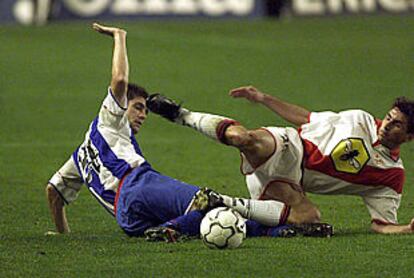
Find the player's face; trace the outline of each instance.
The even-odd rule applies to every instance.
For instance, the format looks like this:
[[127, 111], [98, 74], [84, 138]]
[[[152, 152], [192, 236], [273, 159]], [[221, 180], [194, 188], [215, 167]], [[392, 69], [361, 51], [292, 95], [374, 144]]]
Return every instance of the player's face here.
[[141, 97], [137, 97], [128, 101], [128, 107], [126, 112], [129, 122], [131, 128], [134, 134], [138, 133], [139, 130], [145, 120], [147, 116], [147, 111], [146, 102], [145, 98]]
[[403, 143], [412, 140], [414, 136], [411, 134], [407, 133], [408, 123], [407, 117], [396, 107], [388, 112], [383, 121], [378, 133], [379, 141], [385, 146], [391, 149], [393, 149], [397, 147]]

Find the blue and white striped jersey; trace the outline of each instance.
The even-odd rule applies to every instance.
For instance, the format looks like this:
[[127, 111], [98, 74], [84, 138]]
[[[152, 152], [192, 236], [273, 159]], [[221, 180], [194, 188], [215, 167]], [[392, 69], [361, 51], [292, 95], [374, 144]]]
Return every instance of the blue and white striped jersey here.
[[[100, 109], [99, 115], [90, 125], [86, 133], [84, 142], [79, 146], [73, 154], [71, 159], [54, 175], [50, 181], [62, 196], [67, 203], [69, 203], [76, 199], [78, 191], [80, 190], [80, 183], [85, 183], [90, 191], [96, 198], [110, 213], [114, 214], [114, 202], [116, 193], [121, 179], [130, 171], [134, 168], [141, 166], [151, 167], [145, 159], [133, 134], [129, 124], [126, 112], [127, 103], [122, 104], [118, 104], [109, 88], [108, 93]], [[75, 174], [73, 163], [75, 166], [79, 176]]]

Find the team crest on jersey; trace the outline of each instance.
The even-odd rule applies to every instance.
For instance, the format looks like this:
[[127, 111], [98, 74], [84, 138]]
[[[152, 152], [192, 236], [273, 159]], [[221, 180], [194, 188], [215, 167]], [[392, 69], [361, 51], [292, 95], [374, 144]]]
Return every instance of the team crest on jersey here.
[[339, 172], [354, 174], [358, 174], [364, 167], [370, 159], [370, 156], [364, 142], [361, 138], [348, 138], [340, 141], [332, 151], [330, 155], [336, 170]]

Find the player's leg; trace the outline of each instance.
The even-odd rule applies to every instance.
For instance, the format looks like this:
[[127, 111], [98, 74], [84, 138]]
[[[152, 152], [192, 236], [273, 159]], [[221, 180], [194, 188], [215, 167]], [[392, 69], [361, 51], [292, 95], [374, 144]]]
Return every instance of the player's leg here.
[[[218, 193], [214, 191], [209, 192], [209, 203], [214, 204], [222, 203], [226, 206], [238, 211], [244, 217], [253, 220], [254, 223], [257, 223], [256, 228], [257, 233], [260, 234], [260, 231], [274, 234], [276, 230], [270, 230], [276, 227], [282, 226], [285, 224], [294, 229], [296, 233], [306, 236], [319, 237], [329, 237], [333, 235], [333, 227], [326, 223], [319, 223], [320, 219], [320, 215], [319, 211], [314, 204], [309, 201], [303, 193], [290, 184], [277, 184], [269, 185], [263, 195], [261, 200], [256, 200], [232, 197]], [[293, 206], [287, 205], [278, 200], [282, 200], [286, 202], [290, 202]]]
[[[189, 212], [174, 219], [168, 221], [157, 227], [152, 227], [145, 231], [146, 239], [150, 241], [158, 241], [175, 242], [190, 237], [195, 237], [199, 235], [200, 227], [201, 222], [206, 212], [219, 206], [224, 206], [223, 200], [234, 200], [227, 196], [219, 194], [212, 190], [207, 188], [203, 188], [196, 193], [191, 203]], [[267, 201], [247, 200], [253, 204], [247, 209], [243, 206], [237, 206], [237, 210], [244, 212], [244, 216], [253, 219], [257, 218], [263, 222], [277, 227], [279, 222], [269, 218], [277, 218], [280, 216], [274, 214], [272, 208], [272, 203], [278, 203], [279, 207], [286, 207], [282, 203], [274, 201]], [[247, 220], [248, 236], [262, 236], [266, 235], [276, 237], [280, 236], [291, 237], [291, 230], [287, 231], [286, 225], [281, 225], [282, 228], [272, 227], [256, 223], [255, 221]], [[236, 199], [240, 201], [242, 199]], [[265, 213], [263, 210], [267, 210]], [[262, 209], [262, 211], [257, 210]]]
[[[227, 141], [225, 134], [226, 130], [231, 126], [238, 123], [234, 120], [223, 116], [199, 112], [194, 112], [182, 107], [174, 102], [174, 101], [159, 94], [155, 94], [150, 96], [147, 100], [147, 105], [151, 112], [155, 113], [169, 120], [182, 125], [190, 127], [210, 138], [226, 144], [233, 144], [231, 140]], [[241, 127], [239, 137], [243, 137], [245, 143], [250, 143], [245, 129]]]
[[263, 130], [249, 130], [244, 127], [234, 120], [226, 117], [207, 113], [195, 112], [191, 111], [180, 106], [173, 101], [161, 95], [157, 94], [150, 97], [147, 101], [147, 106], [151, 111], [179, 124], [190, 127], [210, 138], [228, 145], [238, 148], [246, 157], [249, 162], [254, 166], [259, 165], [267, 160], [271, 154], [275, 151], [276, 146], [275, 141], [269, 133]]
[[318, 208], [306, 197], [299, 187], [288, 183], [282, 182], [274, 182], [269, 184], [264, 192], [261, 197], [261, 199], [266, 200], [278, 200], [288, 205], [290, 208], [289, 216], [287, 218], [287, 223], [294, 223], [298, 224], [303, 223], [316, 223], [320, 222], [320, 212]]
[[246, 236], [249, 237], [260, 237], [264, 236], [271, 237], [282, 237], [287, 238], [296, 236], [298, 234], [294, 228], [294, 227], [290, 225], [286, 225], [268, 226], [261, 224], [253, 220], [247, 220], [246, 223]]
[[309, 237], [331, 237], [333, 234], [333, 229], [331, 225], [324, 223], [295, 224], [290, 224], [280, 225], [272, 227], [263, 225], [257, 222], [250, 220], [246, 221], [247, 237], [258, 237], [262, 236], [275, 237], [282, 237], [286, 238], [293, 237], [299, 235]]
[[183, 240], [189, 237], [194, 237], [199, 235], [200, 228], [200, 224], [206, 212], [212, 209], [223, 205], [221, 201], [210, 197], [209, 193], [214, 192], [210, 189], [206, 188], [202, 188], [195, 193], [187, 209], [185, 214], [166, 222], [159, 226], [150, 228], [145, 231], [145, 236], [148, 241], [159, 241], [174, 242]]
[[158, 226], [167, 221], [175, 218], [186, 213], [194, 196], [199, 189], [198, 187], [184, 183], [166, 176], [160, 174], [150, 169], [146, 169], [144, 168], [136, 168], [125, 180], [121, 189], [117, 203], [116, 219], [118, 223], [127, 234], [136, 236], [143, 235], [144, 231], [150, 227]]
[[[288, 194], [293, 195], [286, 198], [286, 192], [283, 192], [283, 196], [274, 194], [271, 190], [264, 195], [263, 199], [259, 200], [232, 197], [222, 194], [218, 194], [225, 206], [232, 208], [239, 212], [243, 217], [254, 220], [265, 225], [272, 226], [287, 223], [293, 223], [297, 224], [302, 223], [315, 223], [320, 222], [320, 214], [318, 209], [304, 196], [299, 196], [302, 194], [294, 191], [289, 193], [289, 189], [286, 187]], [[275, 191], [280, 192], [285, 188], [282, 185], [282, 189], [277, 188]], [[302, 200], [301, 202], [297, 202], [298, 198]], [[280, 201], [282, 198], [284, 202]]]
[[232, 197], [225, 195], [220, 194], [220, 196], [224, 205], [233, 209], [240, 213], [244, 217], [258, 222], [264, 225], [270, 226], [274, 226], [286, 223], [289, 215], [290, 208], [283, 203], [275, 200], [256, 200], [244, 198], [238, 198]]
[[[201, 222], [206, 212], [198, 211], [193, 211], [156, 227], [151, 227], [145, 231], [146, 240], [153, 241], [178, 242], [190, 238], [195, 238], [199, 236]], [[301, 224], [284, 224], [273, 226], [267, 226], [259, 223], [253, 220], [246, 220], [246, 237], [259, 237], [263, 236], [274, 237], [280, 237], [287, 238], [299, 235], [314, 237], [329, 237], [333, 235], [333, 230], [331, 225], [323, 223]]]
[[[265, 226], [275, 226], [282, 225], [286, 223], [293, 224], [316, 223], [320, 222], [320, 215], [319, 211], [314, 204], [310, 202], [302, 192], [298, 191], [292, 185], [285, 183], [279, 184], [272, 184], [268, 186], [266, 191], [262, 196], [263, 199], [257, 200], [233, 197], [218, 193], [210, 189], [203, 189], [198, 193], [200, 198], [206, 200], [203, 208], [210, 209], [221, 206], [225, 206], [233, 209], [240, 213], [245, 218], [258, 222]], [[289, 201], [292, 205], [286, 205]]]
[[222, 194], [218, 194], [222, 201], [226, 206], [234, 209], [237, 211], [244, 217], [255, 220], [265, 225], [272, 226], [285, 223], [293, 223], [297, 224], [306, 223], [316, 223], [320, 222], [320, 213], [317, 207], [297, 188], [289, 183], [281, 182], [273, 182], [268, 185], [259, 200], [255, 200], [242, 198], [236, 198], [228, 196]]
[[[175, 242], [190, 238], [195, 238], [199, 236], [201, 222], [206, 212], [200, 211], [192, 211], [192, 212], [169, 221], [157, 227], [151, 227], [145, 231], [145, 236], [148, 241], [156, 241]], [[280, 225], [273, 227], [266, 226], [252, 220], [246, 220], [246, 236], [251, 237], [267, 236], [274, 237], [292, 237], [299, 234], [293, 226], [289, 225]]]
[[191, 211], [191, 212], [168, 221], [164, 223], [159, 226], [148, 228], [144, 233], [147, 241], [158, 241], [175, 242], [184, 240], [188, 238], [193, 238], [198, 236], [200, 231], [200, 224], [205, 214], [205, 211], [196, 210]]

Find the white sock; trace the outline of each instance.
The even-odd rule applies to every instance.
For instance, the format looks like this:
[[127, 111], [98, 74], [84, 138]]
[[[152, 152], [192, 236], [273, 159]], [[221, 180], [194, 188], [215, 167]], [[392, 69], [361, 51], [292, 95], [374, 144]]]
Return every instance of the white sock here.
[[223, 203], [228, 207], [232, 208], [240, 213], [244, 217], [256, 221], [261, 224], [268, 226], [274, 226], [279, 225], [281, 221], [285, 222], [288, 215], [285, 215], [286, 211], [286, 205], [281, 202], [273, 200], [256, 200], [240, 198], [233, 198], [225, 195], [221, 195], [223, 198]]
[[188, 126], [207, 136], [208, 137], [218, 141], [221, 141], [222, 138], [218, 138], [218, 127], [223, 120], [227, 120], [232, 122], [236, 122], [229, 118], [217, 115], [205, 113], [195, 112], [190, 111], [184, 108], [181, 108], [181, 112], [179, 116], [175, 121], [176, 122], [183, 125]]

